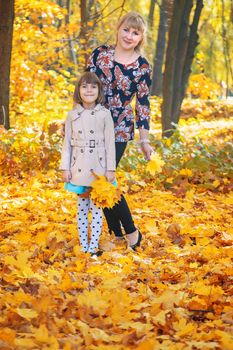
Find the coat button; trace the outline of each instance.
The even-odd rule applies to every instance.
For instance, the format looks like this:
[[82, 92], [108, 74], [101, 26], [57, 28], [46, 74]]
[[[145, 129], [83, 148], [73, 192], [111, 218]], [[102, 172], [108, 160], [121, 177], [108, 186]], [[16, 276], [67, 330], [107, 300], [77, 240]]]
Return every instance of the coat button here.
[[81, 153], [84, 153], [84, 149], [81, 149]]
[[91, 131], [89, 132], [93, 134], [95, 132], [93, 130], [89, 130]]
[[94, 115], [94, 111], [93, 112], [92, 110], [91, 115]]
[[78, 172], [81, 172], [81, 169], [78, 169]]
[[100, 157], [100, 160], [102, 160], [102, 157]]
[[90, 153], [93, 153], [93, 150], [91, 148]]

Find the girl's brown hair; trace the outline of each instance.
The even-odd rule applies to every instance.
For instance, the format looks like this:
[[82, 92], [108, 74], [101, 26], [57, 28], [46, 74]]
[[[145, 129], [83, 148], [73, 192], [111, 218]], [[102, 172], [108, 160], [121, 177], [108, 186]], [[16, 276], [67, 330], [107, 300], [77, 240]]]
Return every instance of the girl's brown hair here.
[[141, 54], [141, 49], [144, 44], [146, 40], [147, 25], [142, 15], [137, 12], [129, 12], [123, 16], [119, 21], [117, 25], [117, 31], [118, 31], [120, 27], [124, 24], [128, 26], [129, 28], [133, 28], [137, 30], [142, 33], [142, 39], [134, 50]]
[[78, 104], [82, 104], [82, 100], [80, 94], [80, 87], [83, 83], [90, 84], [97, 84], [98, 88], [98, 96], [96, 102], [98, 104], [104, 104], [105, 100], [102, 84], [101, 82], [95, 73], [89, 72], [84, 72], [79, 78], [76, 84], [74, 93], [73, 98], [74, 102]]

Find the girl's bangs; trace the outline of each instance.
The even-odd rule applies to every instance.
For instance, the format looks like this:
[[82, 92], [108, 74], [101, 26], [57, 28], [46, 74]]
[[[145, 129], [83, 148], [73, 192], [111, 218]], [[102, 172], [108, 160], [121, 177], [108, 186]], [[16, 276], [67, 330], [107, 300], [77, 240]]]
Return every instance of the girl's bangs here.
[[79, 83], [80, 83], [80, 86], [82, 83], [91, 84], [95, 84], [99, 85], [99, 80], [96, 76], [89, 72], [88, 72], [83, 76], [82, 76]]

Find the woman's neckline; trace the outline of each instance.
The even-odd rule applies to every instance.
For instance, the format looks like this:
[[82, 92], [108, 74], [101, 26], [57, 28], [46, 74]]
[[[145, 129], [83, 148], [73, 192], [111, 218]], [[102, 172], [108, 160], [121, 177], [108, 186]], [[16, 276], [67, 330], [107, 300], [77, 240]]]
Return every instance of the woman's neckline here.
[[141, 57], [142, 57], [139, 53], [138, 57], [136, 59], [129, 63], [122, 63], [116, 60], [115, 57], [115, 50], [116, 46], [112, 45], [111, 44], [112, 48], [112, 52], [113, 50], [112, 56], [113, 62], [120, 65], [124, 66], [128, 66], [132, 65], [137, 62], [140, 58]]

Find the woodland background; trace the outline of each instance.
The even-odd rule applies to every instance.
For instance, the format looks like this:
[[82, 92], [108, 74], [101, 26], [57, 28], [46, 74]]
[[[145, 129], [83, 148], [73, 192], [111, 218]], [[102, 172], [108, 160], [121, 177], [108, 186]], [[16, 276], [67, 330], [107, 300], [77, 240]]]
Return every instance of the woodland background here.
[[[0, 0], [0, 123], [0, 181], [0, 262], [1, 266], [0, 303], [0, 346], [2, 350], [20, 349], [109, 350], [160, 350], [232, 349], [232, 302], [233, 180], [233, 113], [232, 92], [233, 0], [175, 1], [88, 0], [84, 1]], [[84, 68], [86, 60], [92, 49], [101, 44], [115, 42], [117, 20], [128, 10], [136, 10], [143, 14], [148, 23], [148, 38], [144, 53], [153, 66], [153, 82], [151, 102], [151, 143], [156, 151], [153, 161], [148, 165], [144, 160], [135, 140], [131, 143], [117, 173], [121, 191], [126, 195], [136, 223], [144, 235], [141, 248], [135, 253], [109, 236], [105, 223], [100, 245], [105, 252], [101, 258], [94, 259], [80, 252], [76, 226], [76, 197], [64, 191], [58, 169], [62, 141], [61, 124], [72, 105], [72, 95], [76, 78]]]

